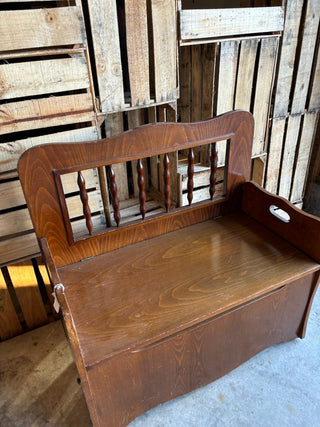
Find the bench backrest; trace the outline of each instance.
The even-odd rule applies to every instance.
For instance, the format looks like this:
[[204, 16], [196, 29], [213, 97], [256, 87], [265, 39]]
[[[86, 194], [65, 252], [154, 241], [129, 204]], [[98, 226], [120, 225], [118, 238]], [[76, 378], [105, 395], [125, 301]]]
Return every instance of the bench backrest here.
[[[223, 207], [240, 183], [250, 178], [252, 141], [253, 135], [253, 119], [251, 113], [237, 111], [228, 113], [208, 121], [190, 124], [172, 123], [162, 123], [144, 126], [109, 139], [104, 139], [91, 142], [47, 144], [34, 147], [26, 151], [21, 157], [18, 167], [19, 175], [35, 230], [38, 239], [46, 239], [56, 268], [148, 238], [223, 214]], [[227, 139], [226, 191], [223, 198], [208, 201], [177, 209], [170, 207], [170, 174], [167, 154], [181, 150], [189, 150], [202, 145], [215, 143]], [[117, 195], [117, 179], [111, 166], [118, 163], [130, 161], [138, 161], [138, 169], [140, 209], [143, 217], [145, 198], [142, 167], [140, 160], [157, 155], [164, 155], [164, 199], [167, 213], [136, 221], [128, 225], [119, 224], [119, 203]], [[82, 171], [95, 167], [100, 168], [107, 166], [109, 185], [115, 219], [119, 226], [96, 231], [92, 228], [89, 205]], [[63, 175], [77, 171], [79, 189], [88, 230], [87, 236], [76, 239], [72, 230], [62, 184]], [[213, 193], [215, 184], [216, 162], [215, 149], [213, 151], [211, 169], [210, 185]], [[189, 193], [192, 194], [192, 150], [189, 159]]]

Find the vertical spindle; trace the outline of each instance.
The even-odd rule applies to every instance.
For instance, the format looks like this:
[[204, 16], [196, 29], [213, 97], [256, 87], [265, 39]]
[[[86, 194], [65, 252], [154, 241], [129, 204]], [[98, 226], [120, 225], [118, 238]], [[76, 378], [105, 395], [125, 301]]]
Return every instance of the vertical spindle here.
[[112, 165], [109, 165], [107, 169], [107, 170], [109, 181], [112, 204], [114, 212], [114, 219], [117, 225], [118, 226], [119, 226], [121, 217], [119, 207], [119, 202], [117, 194], [117, 185], [115, 179], [115, 173], [112, 167]]
[[169, 171], [170, 163], [169, 158], [167, 154], [165, 154], [163, 160], [164, 171], [163, 169], [164, 186], [165, 204], [166, 212], [168, 212], [170, 208], [170, 191], [171, 193], [170, 184], [170, 169]]
[[216, 143], [213, 143], [211, 149], [210, 163], [211, 163], [210, 183], [210, 195], [211, 201], [213, 197], [215, 192], [215, 186], [217, 179], [217, 166], [218, 156], [216, 148]]
[[146, 197], [145, 188], [144, 169], [143, 164], [140, 158], [137, 163], [137, 167], [138, 179], [137, 177], [139, 192], [140, 212], [142, 216], [142, 220], [143, 219], [145, 218], [146, 210]]
[[88, 201], [88, 193], [87, 195], [85, 180], [81, 171], [78, 171], [78, 176], [77, 181], [80, 193], [80, 197], [82, 204], [83, 208], [83, 212], [86, 222], [86, 226], [90, 235], [92, 235], [93, 230], [93, 226], [91, 218], [91, 212]]
[[194, 152], [193, 148], [191, 148], [189, 149], [188, 160], [188, 176], [187, 187], [188, 193], [187, 197], [188, 199], [189, 205], [191, 205], [193, 198], [193, 193], [194, 183], [193, 179], [194, 175]]

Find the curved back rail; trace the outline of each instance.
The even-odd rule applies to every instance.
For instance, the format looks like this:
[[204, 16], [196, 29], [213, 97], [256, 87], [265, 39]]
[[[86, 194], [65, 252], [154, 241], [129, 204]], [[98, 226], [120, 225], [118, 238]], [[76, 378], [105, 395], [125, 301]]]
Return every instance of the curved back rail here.
[[[251, 113], [240, 111], [234, 111], [204, 122], [188, 124], [174, 123], [162, 123], [144, 126], [109, 139], [104, 139], [91, 142], [51, 144], [40, 145], [27, 150], [22, 156], [18, 165], [19, 175], [34, 227], [38, 239], [46, 239], [56, 267], [61, 267], [123, 246], [177, 229], [193, 223], [205, 220], [223, 213], [224, 205], [230, 198], [239, 184], [250, 178], [251, 160], [251, 150], [253, 134], [253, 119]], [[164, 154], [165, 205], [168, 212], [170, 208], [170, 176], [166, 162], [168, 153], [214, 143], [223, 140], [228, 140], [228, 156], [226, 194], [222, 201], [209, 201], [182, 208], [172, 210], [167, 214], [160, 215], [128, 225], [106, 229], [104, 233], [95, 234], [90, 221], [90, 212], [83, 177], [81, 171], [89, 168], [107, 166], [115, 218], [118, 212], [117, 187], [112, 165], [122, 162], [137, 160], [140, 195], [140, 210], [143, 218], [145, 197], [141, 159], [152, 156]], [[85, 217], [89, 234], [87, 238], [74, 241], [62, 188], [61, 176], [71, 172], [78, 172], [78, 183]], [[189, 178], [188, 187], [189, 203], [192, 198], [192, 180], [193, 168], [192, 151], [190, 149], [188, 174]], [[210, 195], [214, 194], [216, 156], [213, 152], [210, 182]]]

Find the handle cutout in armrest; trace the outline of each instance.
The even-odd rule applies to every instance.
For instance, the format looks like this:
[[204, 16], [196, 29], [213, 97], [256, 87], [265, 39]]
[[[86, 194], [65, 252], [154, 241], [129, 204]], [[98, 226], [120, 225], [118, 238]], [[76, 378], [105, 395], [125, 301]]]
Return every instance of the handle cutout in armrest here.
[[285, 223], [289, 223], [291, 219], [289, 214], [285, 211], [279, 208], [278, 206], [274, 205], [270, 205], [269, 209], [270, 213], [280, 220]]

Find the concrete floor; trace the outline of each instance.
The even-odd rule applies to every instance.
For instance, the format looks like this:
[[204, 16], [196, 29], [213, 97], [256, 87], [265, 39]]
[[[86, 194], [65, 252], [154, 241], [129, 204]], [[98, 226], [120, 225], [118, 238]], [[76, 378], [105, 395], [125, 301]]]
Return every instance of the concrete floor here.
[[[246, 363], [224, 377], [201, 389], [151, 410], [131, 423], [129, 427], [208, 427], [239, 426], [272, 427], [282, 426], [320, 427], [320, 289], [315, 298], [309, 321], [306, 338], [274, 346], [259, 354]], [[0, 344], [0, 426], [69, 426], [86, 427], [91, 425], [81, 388], [78, 384], [76, 369], [60, 322], [56, 322]]]

